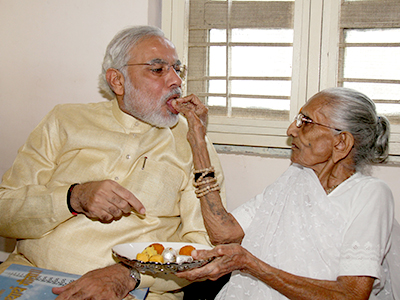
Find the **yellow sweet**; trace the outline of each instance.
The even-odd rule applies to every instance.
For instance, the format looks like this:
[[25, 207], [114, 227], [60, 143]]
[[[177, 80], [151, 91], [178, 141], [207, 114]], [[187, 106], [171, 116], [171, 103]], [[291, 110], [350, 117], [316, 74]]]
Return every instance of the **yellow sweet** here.
[[[155, 261], [159, 261], [159, 258], [154, 258], [152, 261], [151, 258], [158, 255], [157, 251], [156, 250], [153, 246], [147, 246], [142, 252], [137, 254], [136, 257], [136, 259], [142, 261], [142, 262]], [[158, 260], [153, 260], [156, 259]]]
[[[153, 243], [145, 248], [142, 252], [137, 254], [136, 259], [145, 262], [156, 262], [160, 263], [169, 262], [175, 262], [177, 258], [177, 251], [172, 248], [168, 248], [164, 249], [164, 246], [158, 243]], [[190, 257], [191, 253], [195, 248], [190, 245], [186, 245], [180, 249], [179, 253], [181, 260], [184, 255]], [[186, 262], [187, 259], [182, 262]]]
[[157, 252], [157, 253], [161, 255], [162, 254], [164, 250], [164, 246], [162, 244], [158, 243], [154, 243], [149, 246], [155, 247], [154, 248]]
[[153, 246], [149, 246], [147, 247], [141, 252], [146, 254], [150, 257], [154, 255], [158, 254], [156, 250]]
[[140, 261], [147, 262], [149, 261], [149, 256], [145, 253], [138, 253], [136, 257], [136, 259]]
[[158, 254], [151, 256], [149, 260], [149, 261], [162, 263], [164, 262], [163, 257], [162, 255]]

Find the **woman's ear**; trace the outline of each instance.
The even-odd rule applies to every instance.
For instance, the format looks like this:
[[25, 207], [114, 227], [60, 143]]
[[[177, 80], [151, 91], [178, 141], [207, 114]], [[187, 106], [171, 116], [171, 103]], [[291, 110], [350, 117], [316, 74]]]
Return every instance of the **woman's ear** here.
[[354, 138], [352, 134], [346, 131], [344, 131], [335, 136], [335, 141], [333, 149], [333, 161], [336, 163], [341, 160], [347, 157], [350, 153], [353, 148], [354, 144]]
[[106, 79], [110, 87], [117, 96], [123, 96], [124, 94], [124, 82], [125, 80], [123, 75], [119, 70], [112, 68], [111, 68], [106, 71]]

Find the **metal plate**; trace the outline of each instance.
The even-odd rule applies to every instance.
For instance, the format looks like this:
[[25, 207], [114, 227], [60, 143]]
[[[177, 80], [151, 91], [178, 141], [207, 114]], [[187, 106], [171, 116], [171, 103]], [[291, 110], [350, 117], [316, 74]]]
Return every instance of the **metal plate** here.
[[191, 243], [184, 243], [162, 242], [143, 242], [141, 243], [133, 243], [121, 244], [116, 246], [112, 248], [113, 255], [126, 265], [136, 268], [139, 271], [143, 273], [147, 272], [156, 273], [174, 273], [180, 271], [189, 270], [195, 268], [200, 267], [210, 262], [213, 258], [206, 260], [195, 260], [192, 262], [185, 262], [181, 264], [175, 263], [144, 262], [136, 259], [136, 255], [141, 252], [147, 247], [153, 243], [158, 243], [162, 244], [166, 248], [170, 247], [178, 251], [182, 247], [187, 245], [191, 245], [197, 250], [208, 250], [213, 249], [206, 245]]

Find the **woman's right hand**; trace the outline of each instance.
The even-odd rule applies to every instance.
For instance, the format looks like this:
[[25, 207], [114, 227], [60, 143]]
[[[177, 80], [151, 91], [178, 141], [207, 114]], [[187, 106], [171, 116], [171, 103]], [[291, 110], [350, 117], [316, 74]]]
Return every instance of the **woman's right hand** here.
[[199, 100], [197, 96], [193, 95], [190, 95], [183, 98], [176, 99], [172, 102], [172, 106], [179, 112], [185, 116], [188, 122], [189, 129], [187, 137], [189, 142], [193, 149], [198, 149], [199, 146], [205, 143], [206, 127], [208, 110], [206, 106]]
[[176, 276], [182, 278], [192, 281], [202, 280], [207, 279], [215, 281], [219, 278], [236, 270], [246, 271], [248, 265], [247, 261], [254, 256], [239, 244], [224, 244], [216, 246], [213, 250], [194, 250], [192, 253], [193, 258], [197, 260], [203, 260], [214, 257], [214, 260], [202, 267], [186, 271], [176, 273]]
[[191, 94], [185, 97], [175, 99], [172, 103], [173, 107], [187, 118], [189, 118], [188, 121], [195, 121], [197, 117], [201, 122], [203, 126], [206, 126], [207, 122], [208, 109], [199, 99], [196, 95]]

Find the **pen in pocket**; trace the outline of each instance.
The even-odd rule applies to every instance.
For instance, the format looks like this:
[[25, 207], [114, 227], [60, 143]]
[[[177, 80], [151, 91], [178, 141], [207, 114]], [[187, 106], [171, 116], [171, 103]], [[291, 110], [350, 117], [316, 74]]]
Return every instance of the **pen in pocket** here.
[[142, 171], [145, 167], [145, 163], [146, 164], [147, 157], [144, 157], [144, 161], [142, 167]]

